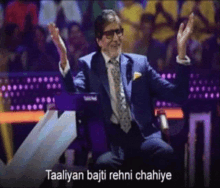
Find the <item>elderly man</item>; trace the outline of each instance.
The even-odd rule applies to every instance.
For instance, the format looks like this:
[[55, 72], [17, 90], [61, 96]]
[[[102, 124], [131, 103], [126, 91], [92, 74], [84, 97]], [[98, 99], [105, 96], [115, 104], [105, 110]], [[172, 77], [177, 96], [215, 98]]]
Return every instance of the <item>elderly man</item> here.
[[[147, 167], [152, 167], [151, 169], [167, 170], [173, 159], [173, 151], [172, 147], [162, 140], [160, 131], [154, 124], [155, 116], [154, 118], [153, 99], [156, 98], [166, 100], [182, 104], [188, 97], [190, 60], [186, 55], [186, 43], [192, 31], [193, 27], [194, 15], [190, 15], [189, 20], [185, 28], [183, 24], [181, 25], [177, 36], [178, 50], [177, 62], [178, 67], [175, 85], [161, 78], [162, 77], [153, 70], [145, 56], [135, 54], [123, 53], [121, 50], [123, 39], [123, 30], [120, 19], [113, 10], [103, 10], [102, 14], [98, 16], [95, 22], [95, 35], [99, 50], [80, 58], [79, 63], [80, 69], [77, 75], [73, 80], [71, 73], [65, 46], [59, 34], [59, 29], [52, 23], [48, 26], [51, 33], [52, 40], [56, 46], [60, 56], [60, 69], [66, 90], [70, 92], [96, 92], [100, 94], [101, 105], [103, 112], [100, 116], [105, 124], [106, 132], [110, 147], [109, 152], [102, 154], [96, 161], [95, 169], [104, 169], [108, 171], [116, 171], [122, 168], [126, 161], [132, 161], [132, 163], [137, 164], [141, 161]], [[141, 168], [145, 169], [142, 165]]]

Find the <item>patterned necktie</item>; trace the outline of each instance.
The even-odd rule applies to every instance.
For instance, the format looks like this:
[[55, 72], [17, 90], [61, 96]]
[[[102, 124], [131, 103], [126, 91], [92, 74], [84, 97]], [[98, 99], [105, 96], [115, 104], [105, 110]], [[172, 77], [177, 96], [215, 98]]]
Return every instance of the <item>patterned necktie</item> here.
[[119, 117], [119, 120], [121, 128], [124, 132], [128, 133], [131, 127], [131, 122], [129, 114], [129, 109], [128, 109], [126, 101], [125, 96], [123, 89], [123, 87], [120, 81], [120, 69], [119, 62], [115, 60], [110, 60], [110, 64], [111, 62], [114, 66], [115, 67], [111, 69], [111, 73], [113, 77], [115, 89], [116, 96], [117, 102], [117, 109]]

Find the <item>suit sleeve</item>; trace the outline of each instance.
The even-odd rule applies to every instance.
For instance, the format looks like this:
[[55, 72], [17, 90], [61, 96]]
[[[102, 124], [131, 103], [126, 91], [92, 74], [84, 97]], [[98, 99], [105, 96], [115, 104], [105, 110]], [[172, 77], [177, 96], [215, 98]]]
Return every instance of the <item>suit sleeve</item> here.
[[174, 83], [169, 82], [161, 77], [155, 70], [151, 67], [146, 58], [145, 64], [149, 81], [151, 94], [158, 99], [177, 103], [178, 104], [182, 104], [188, 99], [189, 89], [190, 66], [183, 65], [178, 63], [176, 64], [177, 68], [176, 78], [175, 79]]
[[82, 61], [79, 61], [79, 71], [77, 75], [73, 78], [73, 76], [71, 72], [71, 69], [69, 69], [65, 75], [62, 75], [63, 87], [64, 87], [63, 89], [68, 92], [89, 92], [89, 86], [88, 71], [88, 67], [86, 63]]

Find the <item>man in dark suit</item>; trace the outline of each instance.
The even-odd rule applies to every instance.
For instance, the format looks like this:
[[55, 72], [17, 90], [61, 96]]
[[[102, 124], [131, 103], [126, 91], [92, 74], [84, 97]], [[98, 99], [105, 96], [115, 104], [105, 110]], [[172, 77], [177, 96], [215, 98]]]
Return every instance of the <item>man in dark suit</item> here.
[[153, 70], [145, 56], [134, 54], [121, 53], [121, 49], [123, 38], [123, 29], [119, 18], [113, 10], [104, 10], [100, 16], [95, 20], [95, 30], [96, 40], [99, 47], [99, 50], [83, 57], [79, 59], [79, 64], [80, 70], [73, 81], [66, 53], [66, 48], [59, 34], [59, 29], [52, 23], [48, 26], [51, 33], [52, 39], [56, 46], [60, 55], [60, 69], [66, 90], [70, 92], [95, 92], [99, 93], [103, 112], [102, 117], [105, 124], [106, 133], [110, 144], [110, 151], [102, 155], [97, 159], [95, 167], [98, 169], [106, 169], [110, 171], [116, 171], [121, 168], [126, 161], [138, 157], [147, 167], [151, 166], [154, 169], [166, 170], [172, 162], [173, 148], [161, 139], [161, 132], [154, 124], [154, 118], [153, 99], [156, 98], [170, 101], [182, 104], [188, 97], [190, 60], [186, 55], [186, 43], [192, 31], [194, 19], [193, 13], [190, 17], [185, 29], [183, 23], [180, 27], [178, 37], [177, 75], [175, 84], [170, 83], [162, 78]]

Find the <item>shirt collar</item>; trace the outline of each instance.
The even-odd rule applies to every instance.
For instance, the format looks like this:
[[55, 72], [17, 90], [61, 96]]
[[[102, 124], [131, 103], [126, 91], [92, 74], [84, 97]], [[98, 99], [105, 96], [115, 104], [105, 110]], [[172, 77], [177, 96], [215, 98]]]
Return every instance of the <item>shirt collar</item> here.
[[[110, 57], [103, 52], [101, 52], [105, 61], [106, 67], [107, 65], [108, 61], [109, 63]], [[120, 61], [120, 56], [122, 54], [119, 54], [119, 56], [116, 57], [116, 59], [119, 63]]]

